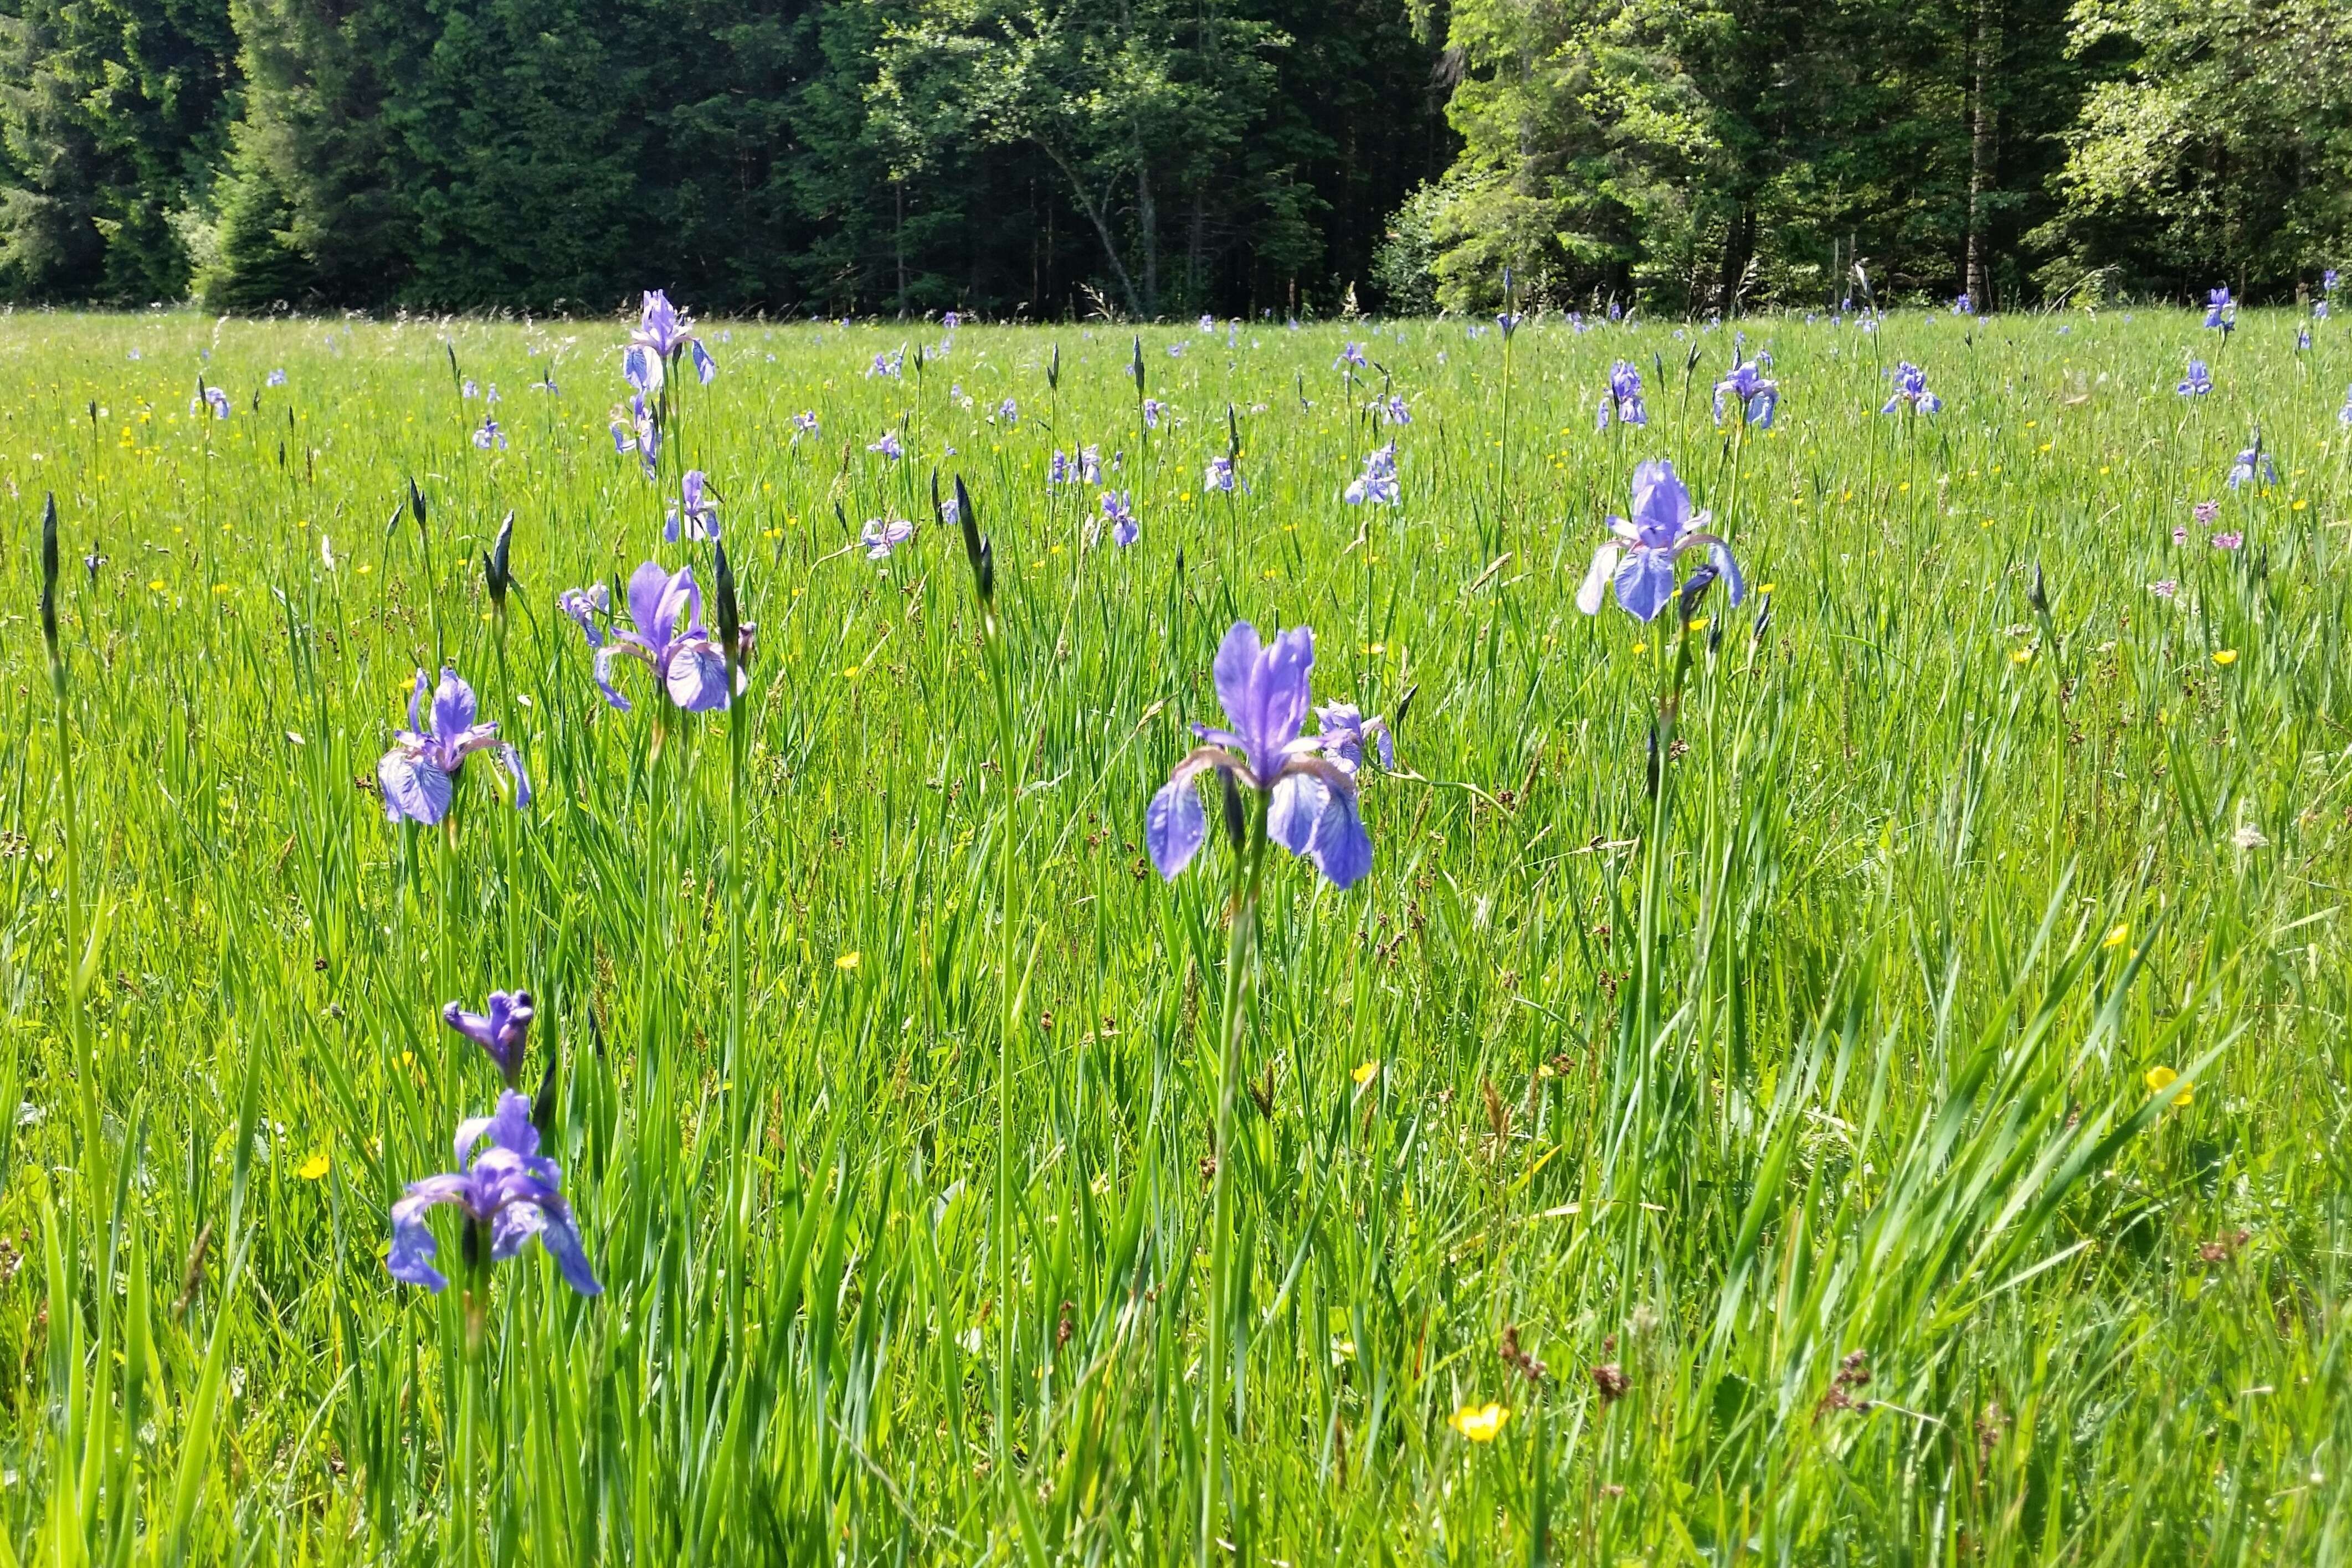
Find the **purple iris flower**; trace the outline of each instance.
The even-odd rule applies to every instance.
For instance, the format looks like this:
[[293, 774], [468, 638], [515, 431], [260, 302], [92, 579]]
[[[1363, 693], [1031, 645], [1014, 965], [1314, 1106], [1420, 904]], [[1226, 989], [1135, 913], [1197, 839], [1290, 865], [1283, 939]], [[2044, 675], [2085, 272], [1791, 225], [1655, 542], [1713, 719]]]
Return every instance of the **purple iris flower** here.
[[266, 386], [276, 387], [286, 385], [288, 380], [287, 373], [282, 367], [272, 370], [266, 378]]
[[1198, 329], [1202, 332], [1209, 332], [1213, 330], [1215, 326], [1215, 319], [1213, 315], [1203, 314], [1198, 319]]
[[866, 558], [870, 560], [884, 560], [899, 546], [911, 538], [916, 530], [914, 523], [907, 520], [877, 518], [866, 521], [861, 533], [860, 542], [866, 547]]
[[[708, 386], [717, 376], [717, 363], [693, 331], [690, 314], [679, 311], [668, 300], [665, 291], [654, 290], [643, 294], [640, 323], [631, 337], [631, 347], [641, 347], [650, 352], [651, 365], [639, 367], [651, 372], [657, 387], [663, 366], [675, 360], [681, 350], [689, 350], [700, 382]], [[651, 391], [651, 387], [638, 386], [640, 392]], [[625, 353], [625, 375], [629, 371]]]
[[1266, 832], [1271, 841], [1312, 862], [1328, 880], [1345, 889], [1370, 870], [1373, 849], [1358, 811], [1356, 782], [1350, 772], [1319, 753], [1320, 739], [1299, 733], [1311, 705], [1312, 632], [1302, 626], [1279, 634], [1265, 646], [1254, 624], [1237, 621], [1225, 635], [1213, 666], [1215, 685], [1231, 728], [1193, 727], [1201, 743], [1179, 763], [1147, 808], [1146, 840], [1152, 861], [1164, 878], [1171, 880], [1192, 861], [1206, 837], [1206, 819], [1195, 781], [1213, 769], [1266, 800]]
[[1606, 428], [1611, 413], [1626, 425], [1645, 426], [1647, 423], [1643, 384], [1637, 367], [1626, 361], [1619, 360], [1612, 364], [1607, 391], [1601, 402], [1595, 433]]
[[469, 401], [479, 395], [479, 386], [472, 378], [467, 378], [461, 383], [461, 400]]
[[1632, 483], [1632, 520], [1612, 516], [1607, 522], [1614, 538], [1598, 548], [1577, 595], [1578, 609], [1588, 615], [1599, 612], [1604, 588], [1613, 584], [1618, 604], [1640, 622], [1650, 622], [1664, 610], [1676, 591], [1675, 559], [1690, 549], [1705, 548], [1713, 567], [1726, 580], [1733, 606], [1745, 597], [1745, 583], [1726, 541], [1706, 529], [1711, 516], [1692, 511], [1690, 495], [1667, 460], [1653, 460], [1638, 465]]
[[896, 430], [885, 432], [877, 441], [867, 445], [867, 451], [881, 454], [886, 459], [897, 460], [903, 456], [904, 451]]
[[1016, 401], [1011, 397], [1007, 397], [1002, 402], [997, 411], [997, 417], [1009, 426], [1018, 424], [1019, 417]]
[[429, 1209], [445, 1202], [459, 1205], [468, 1225], [489, 1228], [491, 1260], [510, 1260], [537, 1236], [571, 1286], [583, 1296], [601, 1294], [575, 1218], [561, 1194], [561, 1170], [555, 1162], [538, 1154], [539, 1133], [530, 1121], [530, 1099], [510, 1089], [500, 1095], [494, 1116], [466, 1120], [457, 1130], [454, 1153], [463, 1170], [415, 1181], [391, 1207], [392, 1242], [386, 1264], [394, 1278], [439, 1292], [448, 1281], [433, 1265], [437, 1245], [425, 1220]]
[[1348, 485], [1342, 498], [1348, 504], [1397, 505], [1401, 497], [1401, 489], [1396, 472], [1396, 447], [1392, 441], [1369, 454], [1360, 477]]
[[508, 1089], [516, 1088], [523, 1063], [528, 1029], [536, 1015], [530, 992], [491, 991], [484, 1014], [467, 1011], [456, 1000], [444, 1004], [444, 1023], [480, 1046], [494, 1061]]
[[[559, 606], [581, 627], [594, 653], [595, 679], [610, 706], [629, 712], [633, 705], [611, 685], [614, 662], [625, 655], [644, 662], [673, 705], [690, 712], [708, 712], [729, 706], [725, 653], [700, 621], [701, 597], [690, 567], [668, 574], [655, 561], [646, 561], [634, 573], [627, 587], [627, 607], [635, 630], [605, 629], [597, 618], [610, 601], [601, 584], [595, 591], [570, 590], [559, 597]], [[755, 627], [745, 622], [740, 632], [747, 657]]]
[[1147, 430], [1157, 429], [1165, 411], [1165, 405], [1157, 400], [1146, 398], [1141, 406], [1144, 425]]
[[682, 477], [679, 501], [669, 506], [664, 536], [667, 542], [677, 542], [682, 530], [690, 538], [717, 541], [720, 535], [717, 494], [709, 486], [703, 470], [690, 469]]
[[2345, 403], [2339, 412], [2339, 423], [2352, 428], [2352, 386], [2347, 386]]
[[1106, 491], [1098, 497], [1104, 522], [1108, 524], [1113, 542], [1122, 548], [1132, 545], [1139, 535], [1139, 524], [1132, 509], [1129, 492], [1122, 491]]
[[478, 450], [506, 450], [508, 445], [508, 440], [494, 417], [486, 415], [481, 426], [473, 433], [472, 440]]
[[2211, 392], [2213, 385], [2206, 361], [2192, 358], [2188, 364], [2185, 378], [2177, 384], [2177, 392], [2183, 396], [2204, 396]]
[[868, 379], [878, 376], [903, 380], [903, 364], [905, 350], [903, 347], [892, 352], [876, 352], [866, 373]]
[[1523, 313], [1507, 311], [1496, 316], [1496, 323], [1507, 341], [1524, 319]]
[[2331, 293], [2336, 289], [2338, 278], [2338, 274], [2336, 268], [2328, 268], [2323, 273], [2322, 285], [2323, 290]]
[[1727, 398], [1738, 407], [1743, 424], [1764, 430], [1770, 428], [1776, 413], [1779, 393], [1776, 382], [1763, 379], [1757, 361], [1736, 361], [1732, 371], [1716, 384], [1714, 391], [1714, 411], [1717, 424], [1724, 423]]
[[200, 413], [208, 407], [215, 419], [227, 419], [231, 414], [231, 402], [225, 391], [217, 387], [204, 386], [200, 399], [192, 400], [190, 412]]
[[2312, 336], [2308, 325], [2299, 328], [2295, 350], [2298, 353], [2308, 352], [2312, 346]]
[[1402, 426], [1412, 424], [1412, 413], [1407, 400], [1401, 395], [1391, 395], [1377, 405], [1382, 417], [1391, 424]]
[[2238, 454], [2225, 481], [2230, 488], [2235, 489], [2249, 482], [2258, 482], [2266, 486], [2277, 483], [2274, 465], [2257, 436], [2250, 446]]
[[2234, 306], [2230, 289], [2226, 286], [2209, 290], [2207, 311], [2203, 324], [2206, 329], [2219, 329], [2226, 334], [2234, 327]]
[[2328, 299], [2323, 298], [2314, 304], [2311, 316], [2315, 322], [2329, 319], [2330, 307]]
[[642, 393], [635, 393], [626, 407], [615, 407], [611, 416], [611, 429], [617, 455], [638, 454], [645, 473], [649, 479], [657, 473], [660, 441], [659, 424], [652, 409]]
[[1060, 449], [1056, 448], [1051, 454], [1046, 482], [1049, 488], [1060, 487], [1073, 482], [1073, 469], [1069, 459]]
[[1361, 345], [1353, 341], [1349, 341], [1345, 344], [1339, 356], [1335, 360], [1333, 368], [1353, 367], [1359, 369], [1366, 368], [1367, 362]]
[[1963, 291], [1956, 297], [1952, 306], [1953, 312], [1966, 316], [1974, 314], [1974, 308], [1972, 297], [1969, 292]]
[[1101, 475], [1101, 464], [1098, 445], [1089, 444], [1080, 448], [1076, 455], [1076, 465], [1079, 482], [1089, 486], [1099, 486]]
[[1894, 394], [1881, 410], [1882, 414], [1893, 413], [1906, 408], [1915, 413], [1932, 414], [1939, 411], [1942, 405], [1940, 398], [1927, 389], [1925, 369], [1901, 361], [1893, 374]]
[[1236, 479], [1234, 464], [1230, 456], [1219, 455], [1211, 458], [1205, 467], [1203, 478], [1203, 490], [1231, 493], [1235, 488]]
[[803, 434], [813, 437], [821, 435], [821, 424], [818, 417], [812, 409], [793, 416], [791, 423], [793, 430], [793, 442], [795, 445]]
[[[516, 806], [528, 806], [531, 791], [519, 755], [511, 746], [500, 743], [496, 723], [477, 723], [478, 706], [474, 690], [450, 668], [445, 666], [436, 687], [419, 668], [408, 701], [408, 728], [395, 733], [392, 747], [378, 763], [377, 776], [388, 821], [412, 821], [428, 826], [440, 823], [451, 806], [456, 778], [467, 756], [493, 747], [517, 781]], [[419, 713], [429, 689], [432, 695], [429, 716]]]
[[1325, 757], [1353, 777], [1360, 768], [1366, 744], [1376, 745], [1381, 768], [1393, 771], [1393, 737], [1384, 718], [1378, 716], [1364, 718], [1357, 704], [1337, 703], [1316, 708], [1319, 732], [1317, 738]]

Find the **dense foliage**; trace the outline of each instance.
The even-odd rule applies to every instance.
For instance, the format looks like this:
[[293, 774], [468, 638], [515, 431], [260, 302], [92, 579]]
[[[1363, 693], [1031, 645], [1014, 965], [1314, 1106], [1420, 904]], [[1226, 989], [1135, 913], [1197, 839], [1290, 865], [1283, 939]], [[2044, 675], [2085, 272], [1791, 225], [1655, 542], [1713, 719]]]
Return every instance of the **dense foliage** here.
[[1944, 7], [1866, 0], [0, 0], [0, 291], [16, 299], [141, 303], [197, 296], [208, 308], [608, 309], [647, 278], [740, 313], [977, 311], [998, 316], [1402, 313], [1495, 305], [1507, 262], [1535, 301], [1568, 309], [1614, 301], [1680, 316], [1895, 294], [1970, 295], [1979, 308], [2233, 286], [2251, 298], [2286, 298], [2352, 243], [2352, 21], [2319, 0], [1971, 0]]

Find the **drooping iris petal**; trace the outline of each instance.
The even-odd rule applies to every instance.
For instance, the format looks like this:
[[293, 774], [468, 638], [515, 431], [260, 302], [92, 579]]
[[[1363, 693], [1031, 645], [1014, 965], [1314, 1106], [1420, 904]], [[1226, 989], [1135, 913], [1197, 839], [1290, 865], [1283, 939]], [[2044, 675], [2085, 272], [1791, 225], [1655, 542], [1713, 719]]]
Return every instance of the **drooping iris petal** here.
[[671, 650], [665, 679], [668, 696], [678, 708], [692, 712], [705, 712], [726, 708], [729, 699], [724, 653], [705, 639], [696, 638], [681, 642]]
[[388, 821], [412, 821], [429, 827], [439, 823], [446, 814], [452, 800], [454, 782], [450, 775], [425, 759], [394, 749], [379, 761], [378, 778]]
[[1619, 605], [1643, 623], [1654, 620], [1675, 595], [1676, 585], [1670, 552], [1643, 547], [1630, 551], [1616, 570], [1612, 582]]
[[1162, 879], [1172, 880], [1189, 863], [1205, 841], [1206, 818], [1192, 773], [1181, 768], [1151, 798], [1147, 807], [1145, 830], [1147, 851]]
[[1616, 570], [1623, 548], [1621, 544], [1612, 541], [1601, 545], [1596, 549], [1574, 601], [1581, 612], [1590, 615], [1597, 613], [1601, 606], [1606, 591]]

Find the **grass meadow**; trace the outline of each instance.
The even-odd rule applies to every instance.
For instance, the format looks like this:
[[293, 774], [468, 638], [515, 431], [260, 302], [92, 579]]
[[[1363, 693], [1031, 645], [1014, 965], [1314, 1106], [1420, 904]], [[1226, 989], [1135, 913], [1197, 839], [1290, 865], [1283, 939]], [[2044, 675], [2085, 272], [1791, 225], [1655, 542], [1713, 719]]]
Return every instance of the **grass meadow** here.
[[[2346, 886], [2352, 865], [2352, 352], [2339, 323], [2249, 310], [2228, 335], [2155, 309], [1972, 320], [1943, 311], [1738, 323], [1782, 393], [1769, 432], [1714, 420], [1735, 326], [1426, 322], [1156, 328], [703, 323], [718, 379], [677, 374], [658, 483], [609, 434], [629, 323], [7, 316], [0, 731], [0, 1566], [162, 1563], [2306, 1563], [2352, 1557]], [[1313, 628], [1315, 697], [1390, 718], [1395, 763], [1359, 774], [1373, 869], [1346, 892], [1276, 853], [1249, 912], [1213, 791], [1199, 862], [1165, 883], [1145, 857], [1145, 804], [1218, 710], [1210, 661], [1233, 622]], [[575, 1294], [540, 1246], [472, 1270], [443, 1209], [440, 1294], [390, 1278], [388, 1207], [499, 1094], [499, 1069], [439, 1016], [498, 988], [535, 997], [524, 1071], [604, 1294]], [[662, 538], [684, 468], [709, 474], [755, 653], [729, 710], [681, 713], [626, 666], [615, 711], [558, 595], [660, 561], [713, 586], [711, 545]], [[1572, 600], [1637, 462], [1663, 456], [1713, 513], [1749, 585], [1647, 622]], [[532, 782], [527, 809], [491, 752], [462, 768], [443, 825], [388, 824], [375, 775], [421, 667], [467, 677]], [[931, 512], [932, 474], [964, 482], [993, 559], [992, 638], [959, 533]], [[41, 512], [55, 493], [60, 685], [39, 635]], [[1640, 368], [1650, 423], [1594, 429], [1616, 359]], [[1943, 411], [1881, 415], [1897, 360], [1923, 365]], [[1343, 501], [1371, 449], [1394, 440], [1398, 504]], [[1129, 491], [1140, 536], [1122, 549], [1097, 529], [1100, 489]], [[1102, 484], [1049, 487], [1052, 453], [1097, 446]], [[483, 559], [511, 511], [510, 593], [493, 602]], [[856, 542], [868, 518], [918, 525], [884, 561]], [[2254, 430], [2275, 474], [2226, 482]]]

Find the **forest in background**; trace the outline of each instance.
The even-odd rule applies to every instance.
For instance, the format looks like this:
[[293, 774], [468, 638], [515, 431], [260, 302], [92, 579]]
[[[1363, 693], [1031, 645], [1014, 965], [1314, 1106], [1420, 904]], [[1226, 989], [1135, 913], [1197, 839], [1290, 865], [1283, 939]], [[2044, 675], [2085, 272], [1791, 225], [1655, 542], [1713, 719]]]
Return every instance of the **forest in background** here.
[[1971, 0], [1944, 7], [1843, 0], [0, 0], [0, 296], [19, 302], [133, 305], [193, 298], [215, 310], [390, 308], [605, 311], [655, 284], [708, 313], [917, 313], [952, 308], [1013, 319], [1491, 308], [1507, 265], [1534, 305], [1685, 314], [1834, 304], [1863, 273], [1882, 294], [1970, 295], [1978, 308], [2185, 294], [2223, 282], [2252, 300], [2294, 298], [2352, 247], [2352, 18], [2315, 0]]

